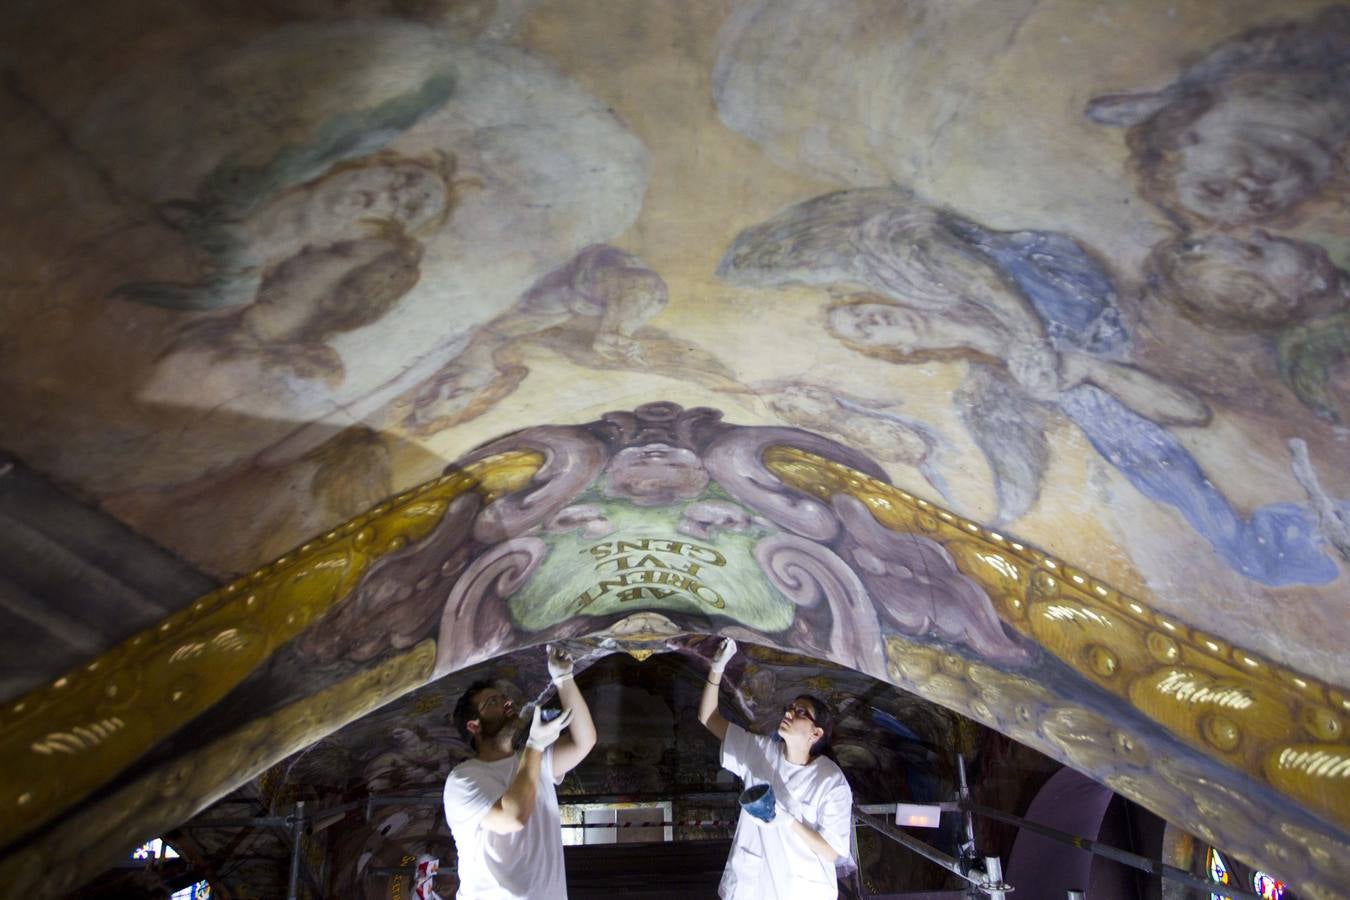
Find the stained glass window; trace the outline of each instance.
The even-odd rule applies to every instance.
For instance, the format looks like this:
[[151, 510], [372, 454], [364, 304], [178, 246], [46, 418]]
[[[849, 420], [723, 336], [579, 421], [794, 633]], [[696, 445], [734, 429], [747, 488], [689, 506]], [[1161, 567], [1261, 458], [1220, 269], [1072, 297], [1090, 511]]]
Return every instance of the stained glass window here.
[[1253, 874], [1253, 887], [1256, 893], [1266, 900], [1284, 900], [1286, 886], [1269, 874], [1258, 870]]
[[163, 843], [161, 839], [156, 838], [141, 845], [132, 852], [131, 859], [136, 860], [171, 859], [180, 856], [175, 849], [170, 845]]
[[[1206, 867], [1210, 879], [1218, 884], [1225, 885], [1232, 883], [1229, 868], [1216, 849], [1210, 848], [1207, 855]], [[1227, 896], [1219, 893], [1211, 893], [1211, 900], [1228, 900]]]
[[[157, 838], [140, 845], [132, 852], [131, 859], [135, 861], [147, 861], [161, 859], [173, 859], [179, 857], [179, 853], [170, 845]], [[210, 887], [207, 881], [202, 881], [171, 894], [170, 900], [208, 900], [211, 895]]]

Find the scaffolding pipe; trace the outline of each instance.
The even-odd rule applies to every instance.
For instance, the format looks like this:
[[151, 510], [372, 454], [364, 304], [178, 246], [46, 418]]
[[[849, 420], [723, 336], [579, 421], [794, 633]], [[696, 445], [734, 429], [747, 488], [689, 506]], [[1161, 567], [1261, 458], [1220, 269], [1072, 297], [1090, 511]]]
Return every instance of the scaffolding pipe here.
[[970, 863], [974, 861], [976, 847], [973, 817], [968, 807], [973, 801], [967, 779], [966, 765], [963, 753], [957, 753], [958, 775], [958, 803], [961, 809], [963, 821], [964, 840], [959, 848], [962, 861], [969, 867]]
[[985, 890], [992, 900], [1007, 900], [1007, 893], [1013, 889], [1004, 883], [1000, 858], [996, 856], [989, 856], [985, 858], [985, 869], [984, 873], [985, 883]]
[[854, 812], [854, 822], [873, 829], [910, 849], [969, 883], [972, 887], [993, 897], [1000, 898], [1012, 888], [1001, 883], [1001, 878], [994, 884], [994, 879], [979, 873], [970, 874], [964, 871], [960, 861], [907, 834], [900, 829], [861, 813]]
[[300, 800], [295, 803], [294, 813], [290, 822], [292, 846], [288, 886], [288, 900], [298, 900], [302, 846], [302, 837], [304, 826], [304, 813], [305, 801]]
[[972, 803], [967, 808], [971, 813], [1016, 826], [1148, 873], [1173, 879], [1191, 888], [1236, 900], [1263, 900], [1259, 895], [1237, 888], [1202, 879], [1185, 870], [1082, 837], [1064, 832], [1012, 815]]

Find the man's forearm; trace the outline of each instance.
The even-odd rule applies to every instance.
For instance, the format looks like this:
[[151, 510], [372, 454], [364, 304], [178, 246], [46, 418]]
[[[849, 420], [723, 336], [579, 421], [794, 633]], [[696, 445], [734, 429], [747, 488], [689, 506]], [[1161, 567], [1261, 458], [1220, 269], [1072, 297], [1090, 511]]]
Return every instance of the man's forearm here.
[[527, 747], [522, 752], [522, 759], [512, 780], [497, 805], [505, 818], [516, 822], [523, 826], [527, 821], [535, 806], [538, 788], [542, 755], [540, 751]]
[[572, 710], [572, 718], [568, 728], [573, 742], [579, 747], [588, 750], [595, 745], [598, 735], [590, 710], [574, 679], [568, 678], [558, 686], [558, 695], [563, 710]]

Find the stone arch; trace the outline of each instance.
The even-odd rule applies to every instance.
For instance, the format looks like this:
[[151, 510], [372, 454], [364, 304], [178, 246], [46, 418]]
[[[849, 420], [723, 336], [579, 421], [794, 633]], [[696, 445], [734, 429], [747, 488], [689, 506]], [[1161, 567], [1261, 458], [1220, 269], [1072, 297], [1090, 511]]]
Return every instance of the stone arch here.
[[1168, 618], [1076, 567], [890, 485], [882, 469], [854, 450], [801, 429], [729, 425], [717, 410], [660, 402], [579, 425], [544, 425], [515, 432], [474, 451], [433, 481], [400, 495], [208, 596], [89, 665], [0, 710], [3, 857], [0, 878], [39, 897], [62, 893], [87, 872], [71, 866], [54, 879], [47, 863], [72, 845], [87, 848], [91, 868], [133, 838], [173, 826], [277, 760], [434, 678], [536, 643], [589, 636], [641, 657], [689, 634], [721, 634], [838, 663], [955, 710], [1074, 767], [1202, 838], [1283, 874], [1310, 895], [1344, 877], [1350, 758], [1334, 688]]

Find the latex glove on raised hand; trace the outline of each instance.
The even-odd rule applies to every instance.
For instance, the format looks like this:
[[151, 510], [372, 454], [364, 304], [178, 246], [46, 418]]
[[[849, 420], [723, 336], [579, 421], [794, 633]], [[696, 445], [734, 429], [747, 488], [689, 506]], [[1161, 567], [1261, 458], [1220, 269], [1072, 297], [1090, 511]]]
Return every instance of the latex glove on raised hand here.
[[533, 717], [526, 744], [529, 748], [542, 752], [557, 741], [562, 732], [570, 722], [572, 715], [572, 710], [566, 710], [551, 721], [543, 721], [543, 706], [535, 706]]
[[734, 639], [727, 637], [722, 640], [712, 659], [710, 673], [720, 676], [725, 670], [728, 664], [737, 651], [737, 645]]
[[560, 685], [564, 682], [573, 678], [574, 659], [570, 653], [562, 647], [547, 644], [547, 664], [550, 677], [553, 685]]

